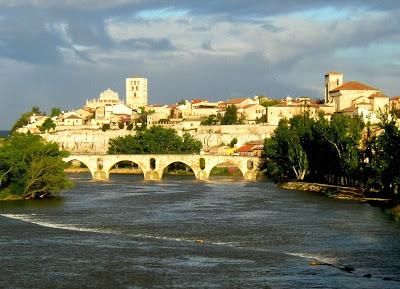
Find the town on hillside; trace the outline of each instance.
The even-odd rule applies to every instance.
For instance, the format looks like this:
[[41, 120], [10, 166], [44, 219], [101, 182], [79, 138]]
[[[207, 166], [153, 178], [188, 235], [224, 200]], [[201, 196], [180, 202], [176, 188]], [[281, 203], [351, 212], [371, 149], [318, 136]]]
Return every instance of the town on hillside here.
[[[263, 140], [271, 135], [279, 122], [283, 118], [289, 119], [306, 111], [310, 117], [317, 118], [322, 112], [325, 118], [330, 119], [333, 114], [342, 114], [361, 117], [364, 121], [373, 124], [378, 122], [379, 111], [389, 108], [400, 108], [400, 96], [389, 97], [376, 87], [356, 81], [344, 82], [343, 73], [331, 71], [324, 75], [324, 99], [318, 100], [303, 96], [294, 98], [289, 96], [282, 99], [270, 99], [264, 96], [246, 97], [215, 101], [203, 99], [182, 100], [174, 104], [148, 104], [148, 83], [146, 77], [134, 76], [126, 79], [126, 93], [125, 100], [110, 88], [101, 92], [98, 98], [87, 100], [83, 107], [70, 111], [60, 111], [60, 114], [50, 117], [39, 114], [33, 114], [29, 119], [29, 123], [18, 130], [19, 132], [41, 134], [46, 140], [57, 142], [62, 149], [78, 153], [106, 153], [109, 139], [134, 133], [139, 127], [157, 125], [175, 129], [179, 133], [188, 132], [203, 143], [203, 153], [227, 155], [260, 155], [263, 148]], [[44, 127], [45, 122], [53, 124], [48, 128]]]

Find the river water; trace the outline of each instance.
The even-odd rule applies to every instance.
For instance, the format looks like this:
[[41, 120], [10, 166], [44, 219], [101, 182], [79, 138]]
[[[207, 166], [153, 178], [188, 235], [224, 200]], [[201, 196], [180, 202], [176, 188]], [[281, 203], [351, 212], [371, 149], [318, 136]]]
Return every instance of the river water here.
[[[0, 204], [0, 288], [400, 288], [400, 224], [393, 221], [378, 208], [354, 202], [333, 200], [317, 194], [279, 189], [267, 181], [249, 183], [238, 180], [218, 179], [205, 183], [182, 177], [169, 178], [161, 182], [143, 182], [139, 176], [117, 175], [110, 182], [98, 183], [86, 179], [84, 175], [72, 175], [77, 185], [58, 199]], [[331, 265], [310, 266], [314, 259]], [[344, 269], [347, 265], [355, 269], [351, 274]], [[370, 273], [370, 278], [363, 276]]]

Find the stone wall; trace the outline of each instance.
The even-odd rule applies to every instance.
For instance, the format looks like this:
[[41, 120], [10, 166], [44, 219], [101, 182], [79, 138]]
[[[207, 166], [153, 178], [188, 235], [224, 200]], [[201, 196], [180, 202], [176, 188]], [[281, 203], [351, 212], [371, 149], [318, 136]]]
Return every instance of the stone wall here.
[[125, 129], [120, 130], [109, 130], [105, 132], [98, 130], [79, 130], [57, 131], [59, 132], [41, 134], [42, 137], [49, 141], [56, 142], [61, 149], [71, 152], [76, 153], [91, 153], [102, 154], [107, 152], [108, 143], [110, 139], [134, 133]]
[[[125, 129], [117, 130], [109, 130], [105, 132], [98, 130], [87, 130], [84, 129], [80, 130], [57, 131], [50, 133], [41, 134], [46, 140], [58, 143], [61, 149], [75, 153], [90, 153], [103, 154], [107, 152], [108, 143], [111, 138], [133, 134], [134, 136], [135, 131], [129, 131]], [[177, 132], [181, 135], [186, 132], [190, 133], [194, 137], [203, 143], [203, 150], [207, 151], [209, 147], [224, 143], [225, 144], [229, 144], [233, 138], [238, 138], [238, 144], [242, 144], [246, 142], [263, 139], [270, 137], [276, 126], [264, 125], [227, 125], [225, 126], [201, 126], [195, 129], [187, 131], [180, 130]]]
[[247, 142], [252, 141], [268, 138], [272, 135], [274, 130], [277, 126], [267, 125], [263, 125], [256, 124], [252, 125], [230, 125], [208, 126], [201, 126], [195, 130], [189, 131], [196, 139], [200, 140], [203, 144], [203, 150], [208, 150], [209, 147], [221, 144], [229, 144], [233, 138], [237, 138], [239, 144], [243, 144]]

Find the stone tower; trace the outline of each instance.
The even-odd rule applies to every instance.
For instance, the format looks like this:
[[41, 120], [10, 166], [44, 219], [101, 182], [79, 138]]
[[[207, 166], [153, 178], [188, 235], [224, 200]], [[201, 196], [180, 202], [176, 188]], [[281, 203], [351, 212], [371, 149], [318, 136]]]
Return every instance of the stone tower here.
[[330, 91], [342, 85], [343, 83], [343, 73], [335, 72], [327, 72], [329, 73], [325, 74], [325, 87], [324, 85], [325, 93], [325, 103], [329, 103], [333, 101], [332, 100], [329, 94]]
[[134, 76], [130, 78], [126, 78], [126, 105], [130, 106], [131, 107], [137, 107], [135, 108], [146, 106], [148, 102], [148, 95], [147, 78], [145, 78], [138, 76]]

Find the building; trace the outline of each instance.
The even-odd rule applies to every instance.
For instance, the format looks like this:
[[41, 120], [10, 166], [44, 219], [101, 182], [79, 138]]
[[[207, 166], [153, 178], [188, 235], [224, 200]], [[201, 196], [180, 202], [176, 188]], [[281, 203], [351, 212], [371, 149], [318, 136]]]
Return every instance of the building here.
[[266, 118], [269, 124], [277, 125], [282, 118], [289, 119], [297, 115], [300, 115], [304, 113], [308, 113], [310, 117], [315, 118], [322, 112], [326, 118], [330, 118], [330, 117], [334, 112], [334, 108], [332, 105], [320, 104], [315, 100], [311, 100], [310, 98], [306, 97], [302, 97], [294, 99], [290, 97], [286, 97], [285, 99], [281, 100], [279, 104], [267, 107]]
[[392, 97], [391, 97], [389, 101], [390, 105], [390, 109], [400, 109], [400, 96], [394, 96]]
[[84, 123], [84, 119], [76, 114], [74, 113], [72, 113], [67, 116], [63, 117], [62, 122], [64, 126], [82, 126]]
[[228, 99], [230, 100], [221, 103], [221, 105], [224, 109], [225, 108], [231, 105], [235, 105], [237, 108], [241, 108], [251, 104], [255, 104], [259, 103], [257, 101], [250, 98], [235, 98], [231, 99]]
[[259, 141], [254, 141], [248, 142], [236, 149], [234, 154], [236, 155], [245, 156], [256, 156], [261, 157], [263, 153], [264, 143], [264, 141], [262, 140], [257, 140]]
[[328, 72], [325, 76], [324, 96], [325, 104], [333, 102], [330, 96], [330, 91], [332, 91], [343, 84], [343, 73], [332, 71], [333, 72]]
[[242, 114], [245, 118], [247, 123], [252, 124], [254, 124], [260, 121], [266, 113], [266, 108], [263, 106], [259, 104], [249, 104], [239, 109], [238, 112]]
[[375, 123], [379, 121], [378, 116], [379, 111], [385, 110], [389, 105], [389, 98], [378, 89], [369, 85], [356, 81], [352, 81], [343, 83], [343, 74], [335, 72], [330, 72], [325, 75], [325, 105], [333, 105], [335, 113], [340, 113], [352, 116], [359, 116], [366, 122]]
[[90, 108], [95, 109], [99, 107], [103, 107], [107, 105], [114, 105], [123, 103], [119, 98], [119, 97], [118, 93], [108, 88], [108, 89], [101, 92], [99, 98], [97, 99], [86, 100], [86, 107]]
[[127, 105], [132, 108], [137, 108], [146, 106], [148, 103], [148, 89], [147, 78], [145, 78], [138, 76], [134, 76], [130, 78], [126, 78], [126, 105]]

